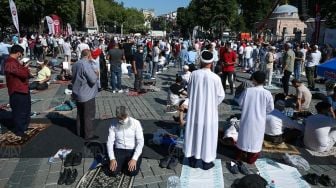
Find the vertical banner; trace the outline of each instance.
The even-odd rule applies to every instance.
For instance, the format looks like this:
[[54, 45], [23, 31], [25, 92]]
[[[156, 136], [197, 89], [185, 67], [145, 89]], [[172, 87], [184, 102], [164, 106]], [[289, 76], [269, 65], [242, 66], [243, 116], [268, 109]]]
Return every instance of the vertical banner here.
[[72, 28], [70, 24], [71, 23], [67, 23], [67, 31], [68, 35], [72, 35]]
[[61, 26], [61, 21], [59, 16], [54, 14], [52, 14], [51, 17], [54, 23], [54, 30], [56, 35], [60, 35], [62, 33]]
[[12, 17], [13, 23], [16, 28], [18, 33], [19, 33], [19, 26], [18, 15], [17, 11], [16, 6], [13, 0], [9, 0], [9, 4]]
[[47, 22], [49, 33], [50, 34], [55, 34], [54, 28], [54, 24], [53, 20], [50, 16], [46, 16], [45, 18]]

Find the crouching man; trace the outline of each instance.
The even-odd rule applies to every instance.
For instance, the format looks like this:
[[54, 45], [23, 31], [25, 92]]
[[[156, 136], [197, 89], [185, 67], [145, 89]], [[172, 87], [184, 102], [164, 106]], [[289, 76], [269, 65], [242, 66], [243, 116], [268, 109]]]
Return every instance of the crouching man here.
[[110, 160], [110, 169], [113, 175], [120, 173], [124, 173], [129, 176], [136, 176], [139, 171], [142, 159], [141, 155], [144, 144], [144, 140], [143, 131], [141, 125], [139, 121], [131, 117], [129, 117], [125, 106], [118, 106], [116, 110], [116, 118], [112, 120], [111, 126], [109, 130], [109, 134], [107, 143], [108, 153]]

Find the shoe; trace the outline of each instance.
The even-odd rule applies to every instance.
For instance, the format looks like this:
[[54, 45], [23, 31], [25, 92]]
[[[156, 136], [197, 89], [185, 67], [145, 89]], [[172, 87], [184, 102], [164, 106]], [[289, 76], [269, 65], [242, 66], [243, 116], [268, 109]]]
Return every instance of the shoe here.
[[93, 135], [95, 136], [93, 136], [89, 138], [85, 138], [86, 141], [93, 141], [99, 139], [99, 136]]
[[63, 185], [67, 179], [67, 176], [68, 178], [69, 174], [71, 171], [71, 170], [66, 168], [63, 170], [64, 171], [60, 173], [60, 176], [57, 183], [59, 185]]
[[238, 174], [239, 172], [238, 166], [235, 162], [231, 161], [229, 162], [227, 162], [226, 165], [229, 171], [233, 174]]
[[308, 182], [309, 184], [313, 185], [317, 185], [319, 181], [319, 176], [317, 174], [313, 173], [308, 173], [310, 174], [307, 174], [303, 176], [302, 176], [304, 180]]
[[170, 169], [175, 169], [178, 163], [178, 160], [174, 157], [172, 157], [169, 163], [167, 168]]
[[328, 175], [326, 175], [322, 174], [318, 179], [318, 182], [323, 185], [326, 186], [335, 187], [335, 182], [333, 180], [332, 181]]
[[76, 179], [78, 174], [77, 169], [67, 169], [70, 171], [65, 181], [65, 185], [70, 185], [74, 183]]
[[195, 157], [189, 157], [188, 159], [187, 157], [189, 164], [189, 166], [193, 168], [196, 168], [196, 163], [197, 161]]
[[77, 166], [81, 164], [82, 158], [82, 153], [78, 152], [74, 153], [74, 154], [72, 162], [72, 166]]
[[203, 170], [208, 170], [214, 167], [215, 166], [213, 162], [207, 163], [203, 161], [202, 162], [203, 166]]
[[119, 90], [118, 93], [123, 93], [124, 91], [123, 90]]
[[249, 175], [250, 173], [250, 172], [243, 162], [241, 161], [237, 161], [236, 163], [238, 166], [239, 172], [240, 172], [245, 175]]
[[159, 166], [162, 168], [167, 168], [172, 158], [173, 157], [168, 156], [160, 160]]
[[175, 122], [179, 122], [179, 117], [173, 116], [173, 118]]
[[74, 157], [75, 157], [75, 153], [73, 152], [72, 152], [67, 155], [66, 156], [65, 160], [63, 165], [65, 166], [63, 167], [68, 167], [72, 166]]

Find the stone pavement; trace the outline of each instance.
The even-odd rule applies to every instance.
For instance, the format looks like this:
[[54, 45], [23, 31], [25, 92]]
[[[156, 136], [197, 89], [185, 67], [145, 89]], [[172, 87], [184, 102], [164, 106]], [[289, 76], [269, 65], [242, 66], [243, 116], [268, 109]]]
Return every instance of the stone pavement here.
[[[172, 114], [164, 113], [166, 103], [168, 86], [174, 82], [174, 76], [176, 73], [176, 69], [172, 68], [158, 76], [157, 85], [160, 91], [154, 92], [150, 92], [142, 96], [136, 97], [127, 96], [125, 93], [119, 94], [114, 94], [108, 91], [101, 91], [96, 99], [96, 119], [103, 119], [113, 117], [116, 105], [126, 105], [130, 110], [131, 116], [141, 120], [171, 120]], [[51, 164], [47, 164], [47, 158], [8, 158], [0, 160], [0, 188], [5, 187], [22, 187], [27, 188], [31, 187], [35, 188], [44, 187], [74, 187], [75, 183], [71, 186], [57, 186], [57, 181], [62, 164], [61, 163]], [[180, 175], [181, 171], [181, 163], [175, 170], [161, 169], [158, 165], [159, 161], [152, 159], [144, 159], [141, 168], [141, 173], [135, 178], [134, 187], [144, 188], [161, 187], [166, 187], [167, 178], [172, 175]], [[64, 94], [65, 85], [52, 84], [50, 89], [32, 95], [32, 99], [44, 99], [32, 105], [32, 111], [42, 112], [46, 111], [52, 107], [57, 106], [71, 97]], [[312, 161], [310, 172], [314, 172], [318, 174], [324, 173], [329, 175], [332, 179], [336, 180], [336, 162], [335, 157], [323, 158], [311, 157], [308, 161]], [[228, 116], [241, 112], [236, 106], [228, 105], [232, 96], [227, 95], [223, 104], [220, 105], [219, 116], [220, 121], [225, 121]], [[227, 171], [225, 164], [226, 161], [222, 161], [225, 187], [229, 187], [236, 178], [242, 177], [242, 174], [234, 175]], [[7, 89], [0, 89], [0, 104], [8, 103]], [[134, 79], [125, 77], [122, 84], [126, 87], [132, 87]], [[83, 163], [84, 167], [85, 172], [94, 159], [88, 157]], [[76, 118], [76, 110], [62, 115], [71, 118]], [[238, 79], [243, 80], [250, 76], [244, 73], [238, 73]], [[77, 181], [83, 173], [83, 165], [78, 167], [79, 174]], [[35, 118], [46, 118], [48, 114], [43, 113]], [[252, 172], [256, 173], [256, 166], [249, 166]], [[275, 158], [275, 156], [264, 154], [265, 157]], [[1, 114], [0, 117], [5, 118], [8, 114]], [[281, 90], [273, 90], [272, 93], [281, 92]], [[318, 101], [314, 100], [312, 106]], [[54, 114], [54, 118], [59, 117]], [[290, 91], [293, 92], [293, 87]]]

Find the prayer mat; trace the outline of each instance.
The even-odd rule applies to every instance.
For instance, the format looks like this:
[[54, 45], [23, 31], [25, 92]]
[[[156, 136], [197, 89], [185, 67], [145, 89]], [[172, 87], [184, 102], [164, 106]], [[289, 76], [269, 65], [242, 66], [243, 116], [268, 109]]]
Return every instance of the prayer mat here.
[[182, 165], [181, 178], [180, 176], [181, 187], [186, 188], [202, 188], [206, 187], [211, 188], [224, 187], [224, 179], [222, 169], [221, 160], [217, 159], [214, 162], [215, 166], [212, 168], [208, 170], [203, 170], [199, 168], [192, 168], [186, 165]]
[[130, 96], [141, 96], [145, 94], [143, 93], [139, 94], [138, 92], [130, 91], [125, 95]]
[[267, 141], [263, 141], [263, 147], [262, 152], [269, 153], [282, 153], [295, 154], [299, 155], [300, 153], [298, 149], [294, 146], [283, 142], [283, 143], [277, 145]]
[[288, 188], [286, 187], [295, 188], [309, 188], [310, 186], [308, 183], [301, 178], [302, 177], [298, 170], [294, 167], [289, 166], [281, 163], [279, 163], [267, 158], [261, 158], [263, 159], [258, 159], [255, 164], [257, 168], [260, 173], [261, 178], [262, 177], [269, 183], [273, 180], [277, 188]]
[[335, 146], [333, 147], [328, 151], [322, 152], [313, 151], [308, 149], [306, 149], [307, 152], [314, 156], [318, 157], [322, 157], [335, 156], [336, 158], [336, 147]]
[[125, 174], [121, 174], [116, 176], [111, 176], [109, 171], [108, 166], [100, 166], [96, 168], [92, 170], [91, 170], [84, 174], [76, 186], [76, 188], [84, 188], [88, 187], [95, 188], [108, 187], [123, 188], [127, 188], [132, 187], [134, 180], [135, 177], [126, 176]]
[[16, 146], [23, 145], [44, 130], [50, 126], [46, 124], [30, 124], [26, 133], [29, 136], [24, 139], [20, 139], [22, 138], [15, 135], [15, 134], [9, 131], [5, 133], [0, 135], [0, 145], [5, 146]]
[[6, 88], [6, 84], [2, 83], [0, 83], [0, 89]]

